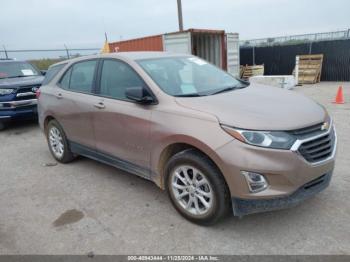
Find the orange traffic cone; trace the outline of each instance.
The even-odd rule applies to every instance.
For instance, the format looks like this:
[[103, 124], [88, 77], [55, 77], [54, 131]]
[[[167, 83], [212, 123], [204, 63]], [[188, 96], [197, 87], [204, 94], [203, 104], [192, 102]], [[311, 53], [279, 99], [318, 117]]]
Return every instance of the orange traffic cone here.
[[334, 101], [333, 102], [333, 103], [338, 104], [344, 104], [344, 99], [342, 86], [339, 86], [337, 93], [337, 94]]

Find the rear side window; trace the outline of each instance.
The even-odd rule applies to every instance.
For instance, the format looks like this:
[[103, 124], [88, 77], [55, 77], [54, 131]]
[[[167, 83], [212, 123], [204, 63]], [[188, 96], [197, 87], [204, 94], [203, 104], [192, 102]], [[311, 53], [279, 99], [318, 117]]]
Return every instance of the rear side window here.
[[64, 89], [69, 89], [70, 78], [72, 69], [71, 67], [65, 74], [61, 80], [59, 85]]
[[75, 64], [67, 71], [63, 77], [60, 82], [60, 85], [62, 88], [74, 91], [86, 93], [91, 93], [93, 88], [94, 80], [95, 69], [97, 64], [96, 60], [92, 61], [88, 61], [82, 62]]
[[144, 86], [143, 82], [136, 72], [128, 65], [123, 62], [115, 60], [105, 60], [103, 63], [101, 78], [100, 87], [100, 95], [122, 100], [128, 100], [125, 94], [126, 88], [131, 87], [137, 87]]
[[43, 81], [42, 85], [45, 85], [49, 83], [67, 63], [63, 63], [65, 64], [61, 64], [49, 67], [48, 71], [47, 72]]

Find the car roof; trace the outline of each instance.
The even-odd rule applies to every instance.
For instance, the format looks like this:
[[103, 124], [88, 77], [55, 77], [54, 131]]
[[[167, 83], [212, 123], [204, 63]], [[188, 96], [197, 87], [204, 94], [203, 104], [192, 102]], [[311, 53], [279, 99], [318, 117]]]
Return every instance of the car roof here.
[[146, 52], [140, 51], [136, 52], [119, 52], [102, 54], [85, 56], [80, 57], [68, 60], [65, 60], [60, 62], [53, 65], [51, 66], [55, 66], [61, 64], [70, 63], [92, 59], [101, 58], [125, 58], [131, 60], [153, 59], [156, 58], [175, 57], [179, 57], [190, 56], [189, 54], [185, 54], [168, 52], [144, 51]]

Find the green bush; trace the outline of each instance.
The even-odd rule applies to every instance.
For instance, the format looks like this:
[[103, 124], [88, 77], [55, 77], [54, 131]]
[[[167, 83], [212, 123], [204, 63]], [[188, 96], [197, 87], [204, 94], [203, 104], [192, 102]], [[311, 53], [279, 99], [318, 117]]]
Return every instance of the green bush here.
[[63, 59], [53, 59], [45, 58], [47, 59], [30, 60], [29, 62], [36, 66], [39, 70], [47, 70], [49, 66], [58, 62], [63, 61]]

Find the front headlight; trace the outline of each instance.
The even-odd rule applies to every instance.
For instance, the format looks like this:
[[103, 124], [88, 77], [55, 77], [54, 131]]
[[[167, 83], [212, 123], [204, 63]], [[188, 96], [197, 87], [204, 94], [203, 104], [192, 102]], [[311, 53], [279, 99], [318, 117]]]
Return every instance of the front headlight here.
[[13, 93], [15, 89], [1, 89], [0, 87], [0, 95], [7, 95]]
[[221, 125], [224, 130], [229, 134], [235, 138], [243, 142], [253, 145], [263, 147], [279, 149], [290, 149], [296, 140], [296, 138], [289, 134], [285, 132], [279, 131], [260, 131], [248, 130], [238, 129], [223, 125]]

